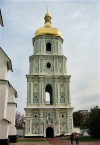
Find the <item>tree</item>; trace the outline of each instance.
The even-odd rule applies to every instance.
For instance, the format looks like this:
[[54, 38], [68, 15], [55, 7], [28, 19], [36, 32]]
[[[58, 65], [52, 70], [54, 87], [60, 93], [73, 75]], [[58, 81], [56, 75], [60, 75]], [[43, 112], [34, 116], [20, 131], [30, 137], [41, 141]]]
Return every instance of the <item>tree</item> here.
[[78, 112], [74, 112], [73, 114], [73, 118], [74, 126], [80, 126], [82, 124], [83, 118], [84, 117], [82, 113]]
[[84, 125], [84, 127], [88, 129], [88, 133], [94, 138], [100, 138], [100, 107], [99, 109], [97, 105], [96, 107], [92, 108], [91, 109], [89, 115], [89, 116], [85, 122]]
[[16, 128], [24, 128], [25, 124], [24, 117], [24, 115], [20, 114], [22, 113], [16, 112], [15, 124]]

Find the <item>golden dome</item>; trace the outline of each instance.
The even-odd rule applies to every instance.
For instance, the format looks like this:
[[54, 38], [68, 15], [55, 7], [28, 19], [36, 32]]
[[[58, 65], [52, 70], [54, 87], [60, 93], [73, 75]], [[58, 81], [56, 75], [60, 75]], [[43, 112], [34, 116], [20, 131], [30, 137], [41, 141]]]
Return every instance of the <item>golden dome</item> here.
[[60, 36], [61, 38], [61, 33], [57, 28], [53, 28], [51, 25], [51, 16], [49, 12], [47, 10], [47, 13], [46, 13], [44, 18], [45, 22], [44, 27], [39, 28], [35, 33], [35, 38], [37, 36], [49, 34], [50, 35]]

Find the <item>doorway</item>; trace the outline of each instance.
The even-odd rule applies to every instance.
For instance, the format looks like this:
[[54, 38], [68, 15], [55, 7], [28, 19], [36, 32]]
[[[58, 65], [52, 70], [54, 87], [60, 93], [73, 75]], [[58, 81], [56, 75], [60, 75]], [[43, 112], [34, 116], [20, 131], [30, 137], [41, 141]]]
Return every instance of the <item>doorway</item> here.
[[46, 130], [46, 137], [50, 138], [48, 137], [54, 137], [54, 131], [52, 127], [48, 127]]

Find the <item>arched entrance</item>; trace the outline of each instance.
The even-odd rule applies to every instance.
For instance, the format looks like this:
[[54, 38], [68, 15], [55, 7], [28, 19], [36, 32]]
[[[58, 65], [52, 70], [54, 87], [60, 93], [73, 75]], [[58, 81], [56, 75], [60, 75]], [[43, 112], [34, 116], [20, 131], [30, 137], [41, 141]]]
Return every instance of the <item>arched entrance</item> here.
[[54, 137], [54, 131], [52, 127], [48, 127], [46, 130], [46, 137]]

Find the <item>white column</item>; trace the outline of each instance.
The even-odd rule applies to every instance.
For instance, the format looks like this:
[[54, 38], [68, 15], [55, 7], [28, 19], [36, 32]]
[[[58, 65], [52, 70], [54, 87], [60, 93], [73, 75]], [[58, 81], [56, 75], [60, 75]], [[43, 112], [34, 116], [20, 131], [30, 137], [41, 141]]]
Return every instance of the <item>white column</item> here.
[[58, 99], [58, 103], [60, 103], [60, 88], [58, 80], [57, 83], [57, 91]]
[[44, 87], [43, 80], [42, 78], [41, 87], [42, 89], [40, 90], [42, 91], [41, 94], [42, 96], [41, 95], [42, 99], [42, 103], [43, 103], [44, 97]]
[[54, 84], [54, 91], [55, 103], [56, 105], [58, 102], [58, 94], [57, 89], [58, 91], [57, 83], [57, 79], [55, 79]]
[[42, 88], [43, 92], [43, 98], [42, 96], [43, 100], [43, 104], [45, 104], [45, 83], [43, 79], [43, 84]]
[[69, 106], [71, 104], [70, 97], [70, 82], [71, 81], [67, 80], [67, 89], [68, 101]]
[[58, 110], [56, 110], [56, 116], [57, 126], [56, 124], [57, 130], [56, 135], [60, 135], [60, 115]]
[[55, 68], [56, 74], [58, 74], [58, 56], [56, 59], [56, 63]]
[[40, 57], [38, 60], [39, 65], [39, 69], [38, 73], [40, 74]]
[[29, 82], [27, 82], [27, 106], [29, 104], [28, 100], [29, 96]]
[[31, 104], [33, 104], [33, 82], [31, 82]]
[[39, 91], [38, 89], [39, 93], [39, 104], [41, 104], [41, 100], [42, 102], [41, 98], [42, 100], [41, 96], [42, 98], [41, 90], [41, 79], [39, 79]]
[[66, 106], [68, 104], [68, 100], [67, 97], [68, 99], [67, 90], [67, 83], [65, 79], [64, 84], [64, 90], [65, 102]]
[[32, 134], [32, 119], [30, 119], [30, 134]]
[[33, 60], [33, 69], [32, 67], [33, 71], [32, 69], [34, 75], [35, 71], [35, 57]]

